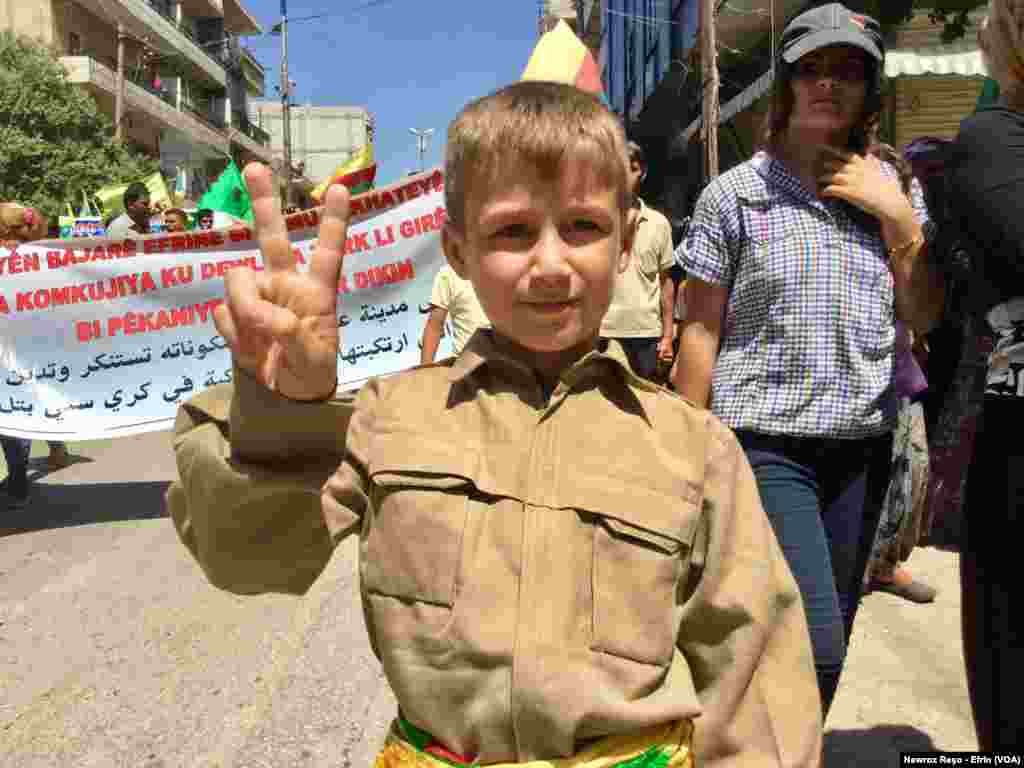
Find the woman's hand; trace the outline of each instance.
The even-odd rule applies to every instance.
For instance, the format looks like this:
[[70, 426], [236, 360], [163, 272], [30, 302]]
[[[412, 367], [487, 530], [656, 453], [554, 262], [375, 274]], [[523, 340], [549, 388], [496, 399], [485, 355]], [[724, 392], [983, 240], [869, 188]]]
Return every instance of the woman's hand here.
[[852, 152], [825, 147], [824, 171], [819, 178], [822, 196], [841, 199], [876, 217], [883, 223], [915, 221], [914, 210], [907, 196], [903, 191], [897, 178], [886, 175], [883, 171], [881, 162], [873, 156], [862, 156]]
[[343, 185], [334, 185], [328, 190], [321, 216], [318, 246], [307, 273], [299, 273], [283, 217], [273, 195], [273, 184], [269, 169], [255, 162], [246, 167], [244, 177], [253, 202], [254, 226], [265, 268], [261, 273], [241, 266], [225, 273], [226, 303], [216, 308], [214, 318], [218, 330], [230, 346], [235, 363], [272, 390], [294, 400], [316, 400], [332, 396], [337, 386], [337, 356], [340, 342], [336, 312], [338, 284], [349, 217], [349, 195]]

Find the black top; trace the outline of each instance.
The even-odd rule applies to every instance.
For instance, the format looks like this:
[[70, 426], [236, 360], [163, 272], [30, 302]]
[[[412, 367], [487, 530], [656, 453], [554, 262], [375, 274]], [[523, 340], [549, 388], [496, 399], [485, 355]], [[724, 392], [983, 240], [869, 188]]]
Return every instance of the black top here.
[[984, 282], [985, 305], [975, 308], [986, 313], [993, 305], [1024, 294], [1024, 114], [1001, 106], [991, 106], [967, 118], [961, 123], [960, 132], [950, 151], [947, 172], [948, 211], [955, 225], [972, 245], [971, 280]]

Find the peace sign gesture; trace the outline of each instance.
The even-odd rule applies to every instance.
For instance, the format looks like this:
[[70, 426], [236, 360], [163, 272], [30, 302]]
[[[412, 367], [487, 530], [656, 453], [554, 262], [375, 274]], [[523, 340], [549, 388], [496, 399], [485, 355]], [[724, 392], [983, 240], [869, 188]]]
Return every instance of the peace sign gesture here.
[[243, 266], [225, 273], [226, 303], [214, 310], [215, 325], [230, 347], [235, 363], [270, 389], [294, 400], [316, 400], [332, 395], [337, 385], [337, 356], [339, 348], [339, 331], [336, 316], [337, 293], [349, 216], [349, 194], [342, 184], [329, 188], [321, 216], [318, 245], [307, 273], [298, 272], [284, 220], [273, 195], [270, 169], [256, 162], [245, 167], [244, 176], [252, 201], [256, 234], [266, 270], [260, 273]]

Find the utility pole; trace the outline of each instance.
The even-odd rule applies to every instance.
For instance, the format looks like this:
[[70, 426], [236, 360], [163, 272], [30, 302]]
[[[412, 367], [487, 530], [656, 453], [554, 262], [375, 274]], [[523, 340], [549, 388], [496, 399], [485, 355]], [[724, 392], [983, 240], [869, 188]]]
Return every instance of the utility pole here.
[[417, 172], [422, 172], [424, 169], [424, 159], [429, 141], [430, 137], [435, 130], [431, 128], [420, 130], [409, 128], [410, 132], [416, 137], [418, 154], [419, 159]]
[[290, 111], [290, 85], [288, 69], [287, 4], [287, 0], [281, 0], [281, 28], [282, 48], [281, 71], [281, 84], [283, 147], [283, 176], [285, 185], [284, 202], [286, 207], [291, 205], [292, 201], [291, 179], [292, 171], [292, 157]]
[[719, 113], [719, 73], [717, 63], [717, 47], [715, 27], [715, 0], [701, 0], [700, 13], [701, 48], [701, 66], [703, 86], [703, 122], [704, 160], [705, 182], [717, 177], [719, 171], [718, 133]]
[[123, 125], [124, 121], [125, 81], [124, 75], [125, 57], [125, 40], [126, 36], [123, 25], [119, 20], [117, 24], [117, 63], [115, 105], [115, 141], [122, 142], [124, 135]]

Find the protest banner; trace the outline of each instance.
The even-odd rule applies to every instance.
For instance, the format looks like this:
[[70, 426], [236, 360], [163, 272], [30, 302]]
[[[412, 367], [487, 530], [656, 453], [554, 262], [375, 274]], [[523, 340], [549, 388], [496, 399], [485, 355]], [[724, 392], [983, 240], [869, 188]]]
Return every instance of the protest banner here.
[[[225, 271], [243, 265], [262, 270], [263, 264], [251, 229], [239, 227], [227, 230], [195, 231], [119, 241], [94, 238], [71, 241], [42, 241], [0, 251], [0, 434], [51, 440], [103, 439], [171, 428], [178, 405], [206, 387], [232, 380], [230, 355], [213, 322], [213, 309], [223, 301]], [[390, 375], [420, 363], [420, 342], [434, 278], [443, 261], [439, 233], [445, 217], [442, 173], [433, 171], [351, 199], [352, 216], [338, 288], [339, 362], [339, 389], [355, 389], [372, 376]], [[306, 271], [316, 247], [319, 211], [314, 209], [286, 217], [298, 269]], [[451, 354], [450, 333], [442, 342], [439, 357]]]

